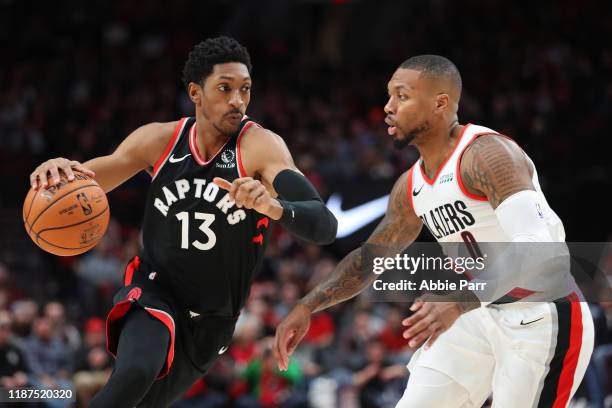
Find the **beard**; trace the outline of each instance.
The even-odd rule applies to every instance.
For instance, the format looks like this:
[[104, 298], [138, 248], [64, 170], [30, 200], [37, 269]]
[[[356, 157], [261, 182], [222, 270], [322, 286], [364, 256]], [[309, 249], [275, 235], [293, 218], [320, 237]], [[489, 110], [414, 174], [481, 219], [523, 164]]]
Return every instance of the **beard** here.
[[240, 127], [240, 125], [233, 127], [224, 126], [217, 124], [213, 123], [214, 128], [221, 134], [224, 136], [228, 137], [232, 136], [237, 132]]
[[405, 133], [403, 138], [393, 138], [393, 142], [395, 149], [399, 150], [403, 149], [407, 146], [419, 135], [429, 130], [430, 127], [428, 122], [425, 122], [420, 125]]

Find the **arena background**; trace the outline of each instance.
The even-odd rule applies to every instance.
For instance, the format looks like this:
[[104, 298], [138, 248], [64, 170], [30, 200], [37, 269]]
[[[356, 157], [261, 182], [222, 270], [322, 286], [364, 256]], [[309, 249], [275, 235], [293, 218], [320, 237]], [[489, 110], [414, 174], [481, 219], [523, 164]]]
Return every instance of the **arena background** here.
[[[455, 62], [463, 76], [464, 91], [460, 107], [460, 123], [482, 123], [516, 139], [536, 163], [547, 200], [564, 221], [568, 241], [609, 241], [612, 233], [609, 202], [612, 113], [612, 7], [610, 2], [403, 1], [186, 1], [44, 2], [4, 0], [0, 2], [0, 39], [3, 53], [0, 74], [0, 328], [0, 372], [3, 386], [12, 374], [4, 356], [8, 341], [22, 349], [30, 384], [70, 381], [78, 387], [80, 407], [104, 381], [113, 363], [104, 350], [103, 322], [126, 261], [137, 252], [141, 217], [149, 176], [143, 173], [109, 194], [113, 220], [104, 241], [95, 249], [82, 257], [59, 258], [43, 253], [29, 240], [22, 226], [21, 203], [28, 189], [28, 174], [44, 159], [60, 156], [82, 161], [110, 152], [133, 129], [151, 121], [171, 121], [192, 113], [192, 106], [179, 80], [182, 66], [192, 45], [210, 36], [231, 35], [248, 47], [254, 66], [254, 85], [248, 114], [285, 139], [299, 167], [328, 199], [332, 194], [343, 211], [387, 195], [395, 179], [419, 157], [415, 149], [394, 150], [383, 122], [387, 80], [398, 65], [409, 56], [425, 53], [443, 54]], [[372, 303], [365, 296], [318, 315], [286, 378], [270, 381], [276, 374], [268, 368], [267, 340], [295, 300], [331, 271], [338, 258], [364, 240], [375, 224], [370, 223], [323, 249], [297, 242], [281, 229], [274, 229], [268, 256], [237, 329], [234, 343], [205, 380], [197, 384], [179, 406], [276, 406], [282, 401], [286, 405], [391, 407], [402, 393], [408, 373], [400, 368], [410, 356], [398, 326], [407, 306]], [[592, 304], [597, 330], [597, 347], [592, 364], [577, 397], [577, 406], [603, 407], [606, 395], [612, 394], [610, 328], [612, 305]], [[389, 369], [370, 379], [365, 373], [371, 364]], [[612, 255], [603, 256], [601, 265], [612, 266]], [[432, 240], [425, 232], [420, 239]]]

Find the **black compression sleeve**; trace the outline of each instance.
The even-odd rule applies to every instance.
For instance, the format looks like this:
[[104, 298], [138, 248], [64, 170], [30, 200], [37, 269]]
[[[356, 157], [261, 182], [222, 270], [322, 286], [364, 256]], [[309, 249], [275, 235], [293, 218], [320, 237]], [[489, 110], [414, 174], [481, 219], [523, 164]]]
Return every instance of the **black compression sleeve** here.
[[295, 171], [287, 169], [280, 172], [273, 181], [273, 187], [279, 195], [278, 200], [283, 208], [283, 214], [279, 222], [292, 233], [305, 240], [319, 244], [328, 244], [334, 241], [337, 230], [337, 221], [333, 214], [328, 210], [315, 188], [304, 176]]

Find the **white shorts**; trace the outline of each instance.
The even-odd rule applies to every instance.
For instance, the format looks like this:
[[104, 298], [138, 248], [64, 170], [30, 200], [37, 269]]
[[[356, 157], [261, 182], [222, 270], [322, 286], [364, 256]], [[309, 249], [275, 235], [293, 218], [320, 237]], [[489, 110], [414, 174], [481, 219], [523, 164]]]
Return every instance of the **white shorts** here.
[[[494, 407], [566, 407], [583, 378], [593, 350], [594, 332], [592, 318], [587, 304], [572, 296], [572, 303], [564, 299], [553, 302], [519, 303], [492, 305], [474, 310], [460, 317], [451, 328], [441, 335], [427, 352], [421, 347], [414, 355], [408, 365], [411, 374], [407, 388], [397, 407], [433, 407], [437, 408], [468, 407], [480, 407], [492, 393]], [[434, 387], [427, 384], [427, 373], [442, 373], [439, 377], [448, 379], [449, 386], [442, 386], [438, 378]], [[456, 396], [440, 395], [442, 393], [456, 393]]]

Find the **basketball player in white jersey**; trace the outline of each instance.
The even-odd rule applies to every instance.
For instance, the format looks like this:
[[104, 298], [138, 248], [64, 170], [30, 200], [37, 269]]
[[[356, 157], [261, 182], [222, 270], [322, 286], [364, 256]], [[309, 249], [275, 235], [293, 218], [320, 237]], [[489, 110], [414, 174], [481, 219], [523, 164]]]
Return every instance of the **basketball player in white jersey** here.
[[[421, 158], [412, 168], [400, 176], [392, 190], [386, 215], [365, 244], [345, 257], [330, 276], [302, 298], [276, 330], [275, 353], [280, 369], [286, 369], [289, 358], [308, 329], [312, 314], [357, 295], [371, 284], [377, 277], [367, 263], [366, 246], [396, 246], [404, 249], [415, 240], [424, 223], [440, 243], [464, 241], [476, 246], [479, 242], [564, 242], [565, 236], [561, 221], [549, 206], [540, 188], [533, 163], [516, 143], [490, 129], [472, 124], [459, 125], [457, 115], [462, 86], [460, 74], [452, 62], [441, 56], [425, 55], [408, 59], [396, 70], [388, 84], [389, 99], [385, 108], [388, 131], [398, 148], [412, 143], [419, 150]], [[566, 407], [581, 382], [593, 349], [593, 324], [588, 308], [571, 290], [549, 301], [529, 302], [542, 287], [532, 288], [529, 281], [519, 281], [511, 263], [496, 283], [505, 299], [523, 300], [504, 304], [480, 299], [473, 293], [465, 292], [461, 301], [431, 301], [435, 297], [426, 295], [416, 300], [411, 307], [414, 314], [402, 322], [407, 328], [404, 334], [412, 348], [420, 347], [409, 363], [410, 375], [407, 388], [397, 407], [432, 408], [481, 407], [492, 392], [494, 407]]]

